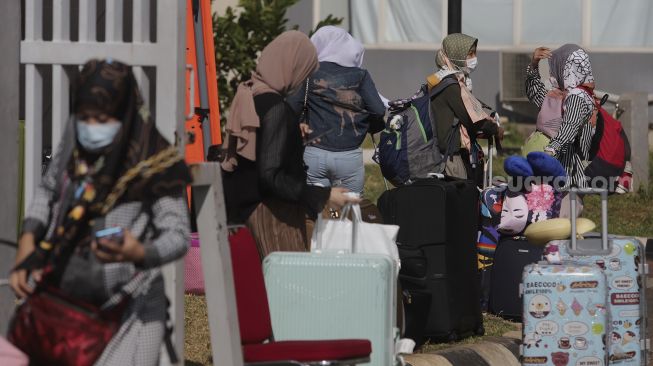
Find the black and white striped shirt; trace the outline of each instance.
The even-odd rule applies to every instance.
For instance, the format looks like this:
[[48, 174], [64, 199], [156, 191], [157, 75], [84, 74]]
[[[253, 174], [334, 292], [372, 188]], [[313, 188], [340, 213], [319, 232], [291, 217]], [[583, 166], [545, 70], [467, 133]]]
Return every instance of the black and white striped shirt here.
[[[565, 99], [563, 106], [563, 121], [555, 138], [547, 146], [554, 151], [554, 155], [564, 167], [568, 176], [567, 186], [587, 187], [587, 178], [584, 173], [585, 162], [588, 158], [593, 132], [593, 126], [589, 123], [594, 107], [590, 96], [583, 92], [583, 94], [569, 93]], [[541, 80], [538, 69], [529, 65], [527, 69], [526, 88], [527, 95], [530, 101], [540, 108], [547, 93], [546, 87]]]

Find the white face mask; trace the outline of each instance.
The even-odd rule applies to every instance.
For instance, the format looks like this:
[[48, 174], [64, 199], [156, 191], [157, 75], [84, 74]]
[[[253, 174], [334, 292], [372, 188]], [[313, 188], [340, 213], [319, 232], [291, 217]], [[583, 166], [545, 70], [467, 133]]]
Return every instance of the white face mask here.
[[119, 122], [109, 122], [97, 124], [89, 124], [83, 121], [79, 120], [76, 122], [77, 132], [77, 139], [80, 144], [86, 151], [93, 152], [101, 149], [111, 144], [117, 134], [120, 130], [122, 124]]
[[465, 68], [468, 74], [474, 71], [477, 66], [478, 62], [477, 57], [472, 57], [474, 58], [470, 58], [466, 59], [466, 66]]

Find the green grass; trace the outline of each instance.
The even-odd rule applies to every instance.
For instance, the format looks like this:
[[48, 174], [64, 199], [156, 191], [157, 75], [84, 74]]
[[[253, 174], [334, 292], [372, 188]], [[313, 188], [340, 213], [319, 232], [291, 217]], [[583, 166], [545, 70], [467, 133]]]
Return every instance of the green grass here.
[[[385, 187], [382, 175], [378, 164], [366, 164], [365, 167], [365, 177], [364, 196], [376, 204], [379, 196], [385, 191]], [[388, 182], [388, 188], [391, 189], [394, 187]]]
[[[653, 183], [647, 190], [623, 195], [610, 195], [608, 204], [609, 208], [608, 229], [609, 233], [619, 235], [653, 237]], [[379, 165], [374, 164], [365, 166], [366, 175], [365, 196], [375, 202], [385, 189]], [[520, 133], [513, 123], [504, 124], [507, 133], [503, 142], [503, 146], [512, 151], [522, 145], [526, 137]], [[600, 231], [600, 200], [598, 196], [585, 197], [585, 206], [582, 216], [591, 219], [599, 226], [595, 229]], [[494, 176], [506, 176], [503, 166], [503, 162], [509, 155], [494, 156], [493, 171]], [[653, 182], [653, 152], [649, 159], [651, 177], [649, 182]]]
[[[361, 146], [364, 149], [373, 149], [374, 147], [372, 140], [369, 134], [366, 134], [366, 136]], [[378, 143], [378, 134], [375, 138], [377, 143]]]
[[[648, 190], [640, 190], [640, 192], [621, 195], [616, 194], [609, 197], [608, 202], [608, 233], [617, 235], [638, 236], [653, 238], [653, 153], [650, 153], [649, 158], [650, 183]], [[596, 232], [600, 230], [601, 223], [600, 212], [600, 199], [597, 195], [584, 198], [584, 209], [582, 216], [589, 218], [597, 224]]]

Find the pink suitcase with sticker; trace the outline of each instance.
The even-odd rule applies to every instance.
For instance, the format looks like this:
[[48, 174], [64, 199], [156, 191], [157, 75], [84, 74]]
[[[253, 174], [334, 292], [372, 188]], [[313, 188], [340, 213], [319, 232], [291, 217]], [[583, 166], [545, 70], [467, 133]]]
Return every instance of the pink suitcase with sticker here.
[[205, 287], [202, 269], [199, 235], [198, 233], [192, 233], [190, 247], [184, 259], [185, 268], [184, 269], [184, 283], [185, 293], [199, 295], [204, 295], [205, 291]]

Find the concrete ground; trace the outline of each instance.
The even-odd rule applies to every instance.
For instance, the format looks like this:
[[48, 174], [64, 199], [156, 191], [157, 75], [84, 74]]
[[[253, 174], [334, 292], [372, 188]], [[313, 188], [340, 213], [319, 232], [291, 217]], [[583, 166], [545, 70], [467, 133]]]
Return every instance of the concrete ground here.
[[408, 365], [415, 366], [489, 366], [519, 366], [519, 346], [521, 335], [520, 331], [518, 338], [506, 336], [502, 337], [485, 337], [483, 341], [472, 344], [466, 344], [453, 347], [432, 353], [423, 353], [419, 354], [405, 355], [404, 359]]

